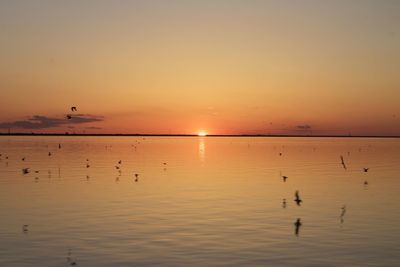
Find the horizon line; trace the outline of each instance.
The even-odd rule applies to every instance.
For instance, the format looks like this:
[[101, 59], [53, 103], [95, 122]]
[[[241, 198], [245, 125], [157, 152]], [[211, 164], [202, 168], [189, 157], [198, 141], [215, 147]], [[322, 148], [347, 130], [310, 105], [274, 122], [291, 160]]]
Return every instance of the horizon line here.
[[299, 138], [297, 137], [306, 138], [400, 138], [400, 135], [302, 135], [280, 134], [212, 134], [204, 136], [200, 136], [197, 134], [148, 134], [136, 133], [134, 134], [130, 133], [126, 134], [122, 134], [113, 133], [115, 134], [99, 133], [50, 133], [0, 133], [0, 136], [127, 136], [150, 137], [187, 137], [290, 137]]

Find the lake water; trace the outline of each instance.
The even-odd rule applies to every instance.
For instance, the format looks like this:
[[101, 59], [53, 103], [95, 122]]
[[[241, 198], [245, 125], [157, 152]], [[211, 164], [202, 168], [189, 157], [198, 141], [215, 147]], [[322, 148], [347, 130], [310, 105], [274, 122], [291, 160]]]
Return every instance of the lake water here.
[[[400, 139], [314, 138], [250, 138], [176, 137], [23, 137], [0, 136], [0, 252], [0, 266], [71, 266], [74, 262], [79, 266], [328, 266], [400, 266]], [[299, 207], [294, 201], [296, 189], [302, 200]], [[347, 170], [340, 164], [342, 154]], [[23, 174], [22, 168], [30, 168], [28, 174]], [[297, 236], [295, 222], [300, 218]], [[285, 183], [281, 176], [288, 176]]]

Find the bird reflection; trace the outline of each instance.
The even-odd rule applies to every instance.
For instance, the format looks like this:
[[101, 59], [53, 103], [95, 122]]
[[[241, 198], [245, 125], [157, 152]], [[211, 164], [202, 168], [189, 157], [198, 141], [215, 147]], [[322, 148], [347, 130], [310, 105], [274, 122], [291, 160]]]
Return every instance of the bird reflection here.
[[298, 236], [299, 236], [300, 227], [302, 226], [301, 220], [299, 217], [294, 224], [295, 226], [295, 235]]
[[340, 218], [341, 223], [345, 222], [344, 221], [344, 216], [346, 212], [346, 205], [343, 205], [341, 209], [341, 213]]

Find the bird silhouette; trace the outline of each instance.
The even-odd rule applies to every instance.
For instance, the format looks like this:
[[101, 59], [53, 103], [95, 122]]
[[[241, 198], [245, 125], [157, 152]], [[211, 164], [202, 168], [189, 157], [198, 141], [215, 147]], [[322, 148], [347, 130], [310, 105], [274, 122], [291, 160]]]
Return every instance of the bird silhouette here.
[[297, 190], [296, 189], [295, 195], [295, 199], [294, 200], [298, 206], [300, 206], [302, 201], [299, 195], [299, 191]]
[[300, 228], [302, 225], [301, 220], [299, 217], [294, 224], [295, 226], [295, 235], [298, 236], [299, 234]]
[[344, 159], [342, 155], [340, 156], [341, 160], [341, 163], [344, 169], [347, 170], [347, 167], [344, 161]]
[[341, 223], [345, 222], [344, 221], [344, 216], [346, 212], [346, 205], [343, 205], [341, 209], [341, 213], [340, 218]]
[[287, 199], [283, 199], [282, 203], [282, 207], [285, 208], [286, 208], [286, 203], [287, 205], [286, 200]]
[[71, 106], [71, 110], [72, 112], [77, 111], [77, 109], [74, 105], [72, 108]]
[[72, 119], [72, 116], [70, 115], [66, 115], [66, 117], [68, 120]]
[[51, 156], [52, 155], [51, 152], [48, 152], [48, 156]]
[[363, 168], [364, 173], [365, 172], [368, 172], [369, 170], [369, 168]]
[[288, 177], [286, 176], [282, 176], [283, 182], [287, 182], [286, 181]]
[[28, 226], [30, 225], [23, 225], [22, 228], [23, 232], [28, 232]]
[[22, 170], [23, 174], [27, 174], [31, 172], [30, 171], [29, 168], [23, 168]]
[[120, 160], [119, 159], [118, 164], [122, 164], [122, 160]]

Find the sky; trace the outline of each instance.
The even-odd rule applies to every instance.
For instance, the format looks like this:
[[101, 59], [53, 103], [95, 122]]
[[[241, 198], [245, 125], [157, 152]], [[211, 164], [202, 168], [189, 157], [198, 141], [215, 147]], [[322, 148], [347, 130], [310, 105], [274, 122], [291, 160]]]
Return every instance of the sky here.
[[[59, 1], [1, 0], [0, 6], [0, 132], [74, 133], [118, 133], [195, 134], [201, 132], [212, 134], [237, 134], [400, 135], [400, 1], [337, 0], [293, 1], [222, 0], [182, 1], [163, 0], [123, 1], [84, 0]], [[71, 112], [71, 106], [77, 106], [77, 111]], [[73, 119], [66, 119], [66, 114], [71, 114]]]

